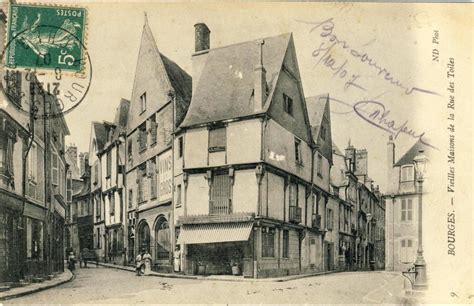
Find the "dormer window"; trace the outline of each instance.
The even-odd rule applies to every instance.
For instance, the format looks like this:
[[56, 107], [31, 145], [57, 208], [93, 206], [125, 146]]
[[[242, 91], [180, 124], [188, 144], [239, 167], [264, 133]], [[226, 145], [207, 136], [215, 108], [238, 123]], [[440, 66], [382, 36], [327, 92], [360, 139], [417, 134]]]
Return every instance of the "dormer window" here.
[[326, 140], [326, 127], [325, 125], [321, 125], [320, 136], [320, 137], [322, 140]]
[[285, 112], [292, 116], [293, 116], [293, 100], [289, 97], [287, 95], [283, 94], [284, 106], [283, 104]]
[[406, 165], [401, 168], [401, 182], [414, 181], [414, 167], [411, 165]]

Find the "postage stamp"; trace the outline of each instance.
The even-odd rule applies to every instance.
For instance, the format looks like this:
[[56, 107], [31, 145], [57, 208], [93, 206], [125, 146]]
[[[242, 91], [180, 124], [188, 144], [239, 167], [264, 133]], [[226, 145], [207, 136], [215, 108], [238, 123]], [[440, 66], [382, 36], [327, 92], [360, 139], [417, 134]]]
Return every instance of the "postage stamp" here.
[[85, 29], [87, 12], [85, 8], [75, 7], [15, 4], [11, 4], [7, 29], [7, 35], [9, 43], [6, 55], [6, 64], [8, 68], [22, 67], [27, 68], [55, 69], [59, 68], [65, 71], [80, 71], [83, 65]]
[[58, 106], [58, 115], [63, 115], [70, 112], [83, 101], [89, 90], [92, 78], [92, 64], [90, 56], [85, 45], [86, 35], [86, 22], [87, 8], [45, 5], [10, 4], [6, 33], [7, 39], [1, 57], [2, 66], [5, 70], [4, 79], [5, 83], [0, 86], [4, 94], [12, 101], [16, 101], [20, 111], [27, 111], [21, 106], [32, 93], [24, 87], [21, 83], [35, 83], [35, 93], [43, 96], [47, 95], [54, 96]]

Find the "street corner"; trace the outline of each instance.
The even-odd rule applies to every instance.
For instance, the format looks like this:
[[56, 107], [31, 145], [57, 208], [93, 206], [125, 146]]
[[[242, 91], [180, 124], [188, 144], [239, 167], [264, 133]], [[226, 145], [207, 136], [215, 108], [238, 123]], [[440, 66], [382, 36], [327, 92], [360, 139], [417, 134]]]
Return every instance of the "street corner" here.
[[12, 284], [9, 288], [5, 288], [6, 290], [0, 293], [0, 301], [15, 299], [20, 297], [56, 287], [71, 281], [73, 280], [75, 276], [74, 273], [67, 269], [61, 273], [56, 273], [46, 277], [32, 279], [32, 282], [24, 282]]

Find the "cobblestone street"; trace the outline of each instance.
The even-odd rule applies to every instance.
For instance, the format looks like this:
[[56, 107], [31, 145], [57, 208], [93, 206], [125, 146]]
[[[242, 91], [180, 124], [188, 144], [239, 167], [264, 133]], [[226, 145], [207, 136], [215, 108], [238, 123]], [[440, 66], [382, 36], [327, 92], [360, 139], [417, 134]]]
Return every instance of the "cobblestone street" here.
[[343, 303], [397, 303], [403, 284], [403, 278], [397, 274], [382, 272], [345, 272], [305, 278], [284, 282], [241, 282], [181, 279], [150, 276], [146, 277], [136, 277], [133, 273], [120, 270], [100, 267], [98, 268], [76, 269], [76, 278], [72, 281], [58, 287], [34, 294], [11, 300], [5, 301], [5, 304], [54, 303], [191, 303]]

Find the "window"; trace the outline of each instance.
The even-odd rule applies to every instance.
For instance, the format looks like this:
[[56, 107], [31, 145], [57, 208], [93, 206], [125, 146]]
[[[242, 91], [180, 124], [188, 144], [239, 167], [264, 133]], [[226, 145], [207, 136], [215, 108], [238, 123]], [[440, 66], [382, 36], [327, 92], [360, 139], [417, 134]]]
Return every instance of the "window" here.
[[414, 254], [413, 241], [410, 239], [403, 239], [401, 240], [400, 253], [400, 261], [403, 263], [409, 263], [414, 261]]
[[231, 183], [229, 174], [226, 172], [222, 173], [215, 173], [212, 178], [211, 192], [210, 201], [210, 214], [228, 214], [232, 212], [231, 199]]
[[112, 161], [112, 152], [110, 149], [106, 154], [106, 178], [110, 178], [111, 177]]
[[317, 153], [317, 175], [321, 177], [322, 177], [322, 158], [321, 154]]
[[289, 97], [287, 95], [283, 94], [284, 106], [284, 111], [290, 115], [293, 116], [293, 100]]
[[222, 128], [218, 128], [209, 130], [209, 152], [224, 151], [226, 148], [226, 128], [224, 127]]
[[140, 97], [140, 113], [141, 113], [145, 112], [146, 108], [146, 93], [143, 93]]
[[133, 190], [131, 189], [129, 189], [128, 194], [128, 207], [131, 208], [133, 207]]
[[301, 146], [301, 141], [295, 138], [295, 142], [294, 140], [295, 146], [295, 162], [300, 165], [303, 163], [302, 157]]
[[298, 206], [298, 188], [297, 184], [293, 183], [290, 183], [289, 186], [289, 206], [294, 206], [294, 207]]
[[97, 161], [94, 165], [94, 178], [93, 183], [95, 184], [99, 183], [98, 182], [99, 166], [98, 163]]
[[168, 222], [163, 218], [160, 223], [159, 222], [155, 229], [156, 244], [157, 248], [156, 257], [158, 259], [169, 259], [171, 247], [170, 235], [170, 231]]
[[128, 143], [128, 148], [127, 152], [128, 156], [128, 161], [131, 166], [133, 163], [133, 151], [132, 140], [129, 140]]
[[150, 198], [153, 199], [157, 197], [157, 181], [156, 166], [156, 162], [154, 158], [148, 161], [148, 171], [149, 171], [148, 175], [150, 179]]
[[183, 137], [179, 137], [178, 140], [178, 158], [181, 158], [182, 157], [184, 152], [183, 151], [184, 148]]
[[275, 228], [263, 227], [262, 230], [262, 257], [274, 257], [275, 255], [275, 247], [274, 249], [275, 241]]
[[113, 192], [110, 196], [109, 194], [109, 208], [110, 214], [112, 217], [115, 213], [115, 195]]
[[67, 173], [67, 183], [66, 181], [67, 187], [67, 202], [72, 202], [72, 174], [70, 170], [68, 170]]
[[16, 105], [21, 107], [22, 90], [21, 89], [22, 80], [22, 76], [20, 71], [8, 71], [7, 69], [5, 78], [6, 82], [6, 93], [9, 99]]
[[176, 192], [177, 194], [176, 203], [176, 207], [180, 207], [181, 206], [182, 198], [182, 187], [180, 183], [179, 185], [178, 183]]
[[325, 125], [321, 125], [320, 133], [320, 137], [322, 140], [326, 140], [326, 136], [327, 132], [326, 131], [326, 127]]
[[331, 209], [327, 209], [326, 220], [326, 225], [328, 226], [326, 226], [328, 230], [332, 230], [333, 228], [333, 210]]
[[147, 148], [147, 138], [146, 123], [144, 123], [138, 127], [138, 133], [139, 151], [141, 152]]
[[96, 212], [96, 218], [99, 219], [101, 218], [101, 198], [99, 194], [97, 194], [95, 198]]
[[401, 221], [412, 221], [413, 216], [413, 212], [412, 199], [402, 199], [401, 202]]
[[28, 154], [28, 179], [33, 182], [36, 182], [37, 174], [37, 148], [35, 144], [32, 144], [32, 145]]
[[151, 144], [153, 144], [157, 142], [157, 136], [158, 124], [156, 121], [156, 116], [154, 115], [152, 115], [149, 120], [150, 128], [149, 126], [151, 137]]
[[137, 177], [138, 183], [138, 202], [139, 204], [146, 201], [147, 200], [147, 196], [145, 187], [146, 175], [146, 164], [142, 164], [137, 170], [137, 174], [138, 178]]
[[51, 156], [52, 158], [52, 182], [54, 185], [58, 185], [58, 177], [59, 173], [58, 166], [58, 156], [54, 151]]
[[287, 230], [283, 230], [283, 244], [282, 257], [285, 258], [289, 258], [289, 231]]
[[101, 247], [101, 233], [100, 228], [98, 228], [96, 229], [97, 233], [96, 248], [100, 249]]
[[412, 166], [403, 166], [401, 169], [401, 181], [403, 182], [410, 181], [414, 181], [414, 167]]

